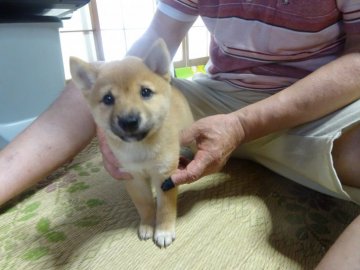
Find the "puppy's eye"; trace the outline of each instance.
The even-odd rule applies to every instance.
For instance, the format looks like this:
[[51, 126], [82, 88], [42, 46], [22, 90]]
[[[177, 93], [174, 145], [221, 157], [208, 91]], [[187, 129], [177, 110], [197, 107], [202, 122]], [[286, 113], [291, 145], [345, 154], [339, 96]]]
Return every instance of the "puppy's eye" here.
[[148, 99], [152, 97], [154, 93], [150, 88], [146, 87], [141, 87], [141, 91], [140, 92], [141, 96], [145, 99]]
[[114, 97], [111, 93], [107, 93], [109, 94], [104, 95], [102, 99], [102, 103], [104, 103], [106, 105], [110, 106], [114, 104], [115, 103], [115, 99]]

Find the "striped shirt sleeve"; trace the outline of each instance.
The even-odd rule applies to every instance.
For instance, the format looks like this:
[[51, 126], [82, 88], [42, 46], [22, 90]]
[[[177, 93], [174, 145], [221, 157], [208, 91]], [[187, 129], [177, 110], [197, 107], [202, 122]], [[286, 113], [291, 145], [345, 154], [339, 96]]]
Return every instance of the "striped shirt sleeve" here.
[[337, 4], [340, 11], [342, 12], [343, 18], [344, 29], [346, 33], [351, 34], [360, 34], [360, 1], [358, 0], [337, 0]]
[[198, 11], [197, 4], [191, 1], [181, 0], [176, 1], [166, 0], [160, 0], [158, 5], [158, 9], [165, 14], [172, 18], [180, 21], [189, 22], [193, 22], [197, 19], [198, 15]]

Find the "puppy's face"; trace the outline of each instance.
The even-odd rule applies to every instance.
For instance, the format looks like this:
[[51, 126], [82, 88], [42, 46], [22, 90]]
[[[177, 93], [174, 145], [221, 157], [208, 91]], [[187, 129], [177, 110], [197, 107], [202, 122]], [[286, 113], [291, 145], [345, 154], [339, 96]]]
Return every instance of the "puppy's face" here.
[[110, 131], [124, 141], [129, 142], [142, 140], [156, 131], [161, 125], [167, 114], [170, 104], [171, 87], [169, 83], [168, 68], [169, 66], [168, 55], [163, 43], [159, 42], [152, 48], [147, 58], [143, 60], [133, 57], [127, 57], [120, 61], [115, 61], [104, 64], [97, 68], [77, 58], [71, 58], [70, 63], [72, 77], [74, 82], [83, 92], [89, 104], [96, 122], [102, 129]]
[[125, 58], [124, 60], [107, 64], [100, 68], [97, 79], [92, 90], [86, 95], [92, 109], [96, 121], [103, 129], [111, 131], [123, 140], [129, 142], [142, 140], [160, 127], [169, 110], [171, 89], [169, 83], [161, 77], [151, 71], [141, 60], [133, 58]]

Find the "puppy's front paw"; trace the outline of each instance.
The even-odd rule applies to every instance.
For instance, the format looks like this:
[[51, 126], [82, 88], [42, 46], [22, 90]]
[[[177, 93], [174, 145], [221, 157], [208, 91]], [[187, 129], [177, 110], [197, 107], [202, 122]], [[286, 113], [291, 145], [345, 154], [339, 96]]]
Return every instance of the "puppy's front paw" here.
[[154, 238], [154, 240], [157, 246], [158, 246], [161, 248], [169, 246], [175, 239], [175, 231], [168, 231], [156, 230]]
[[138, 231], [138, 235], [141, 240], [147, 240], [153, 237], [153, 234], [154, 230], [153, 226], [146, 224], [141, 224], [139, 227]]

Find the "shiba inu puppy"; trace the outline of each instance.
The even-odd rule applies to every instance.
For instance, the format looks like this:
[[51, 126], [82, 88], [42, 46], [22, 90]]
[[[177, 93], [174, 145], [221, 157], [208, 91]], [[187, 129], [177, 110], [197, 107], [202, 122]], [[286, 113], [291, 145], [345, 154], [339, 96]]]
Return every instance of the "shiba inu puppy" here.
[[[158, 40], [150, 49], [148, 55], [143, 59], [129, 56], [120, 61], [107, 62], [98, 67], [73, 57], [69, 60], [72, 78], [77, 87], [81, 89], [88, 102], [91, 111], [97, 125], [105, 131], [108, 145], [127, 172], [131, 173], [134, 179], [125, 181], [126, 188], [136, 207], [141, 219], [138, 231], [140, 239], [145, 240], [153, 237], [156, 244], [160, 247], [165, 247], [171, 244], [175, 238], [175, 232], [177, 189], [175, 188], [165, 192], [161, 190], [161, 183], [172, 175], [178, 167], [180, 149], [179, 132], [193, 122], [193, 118], [187, 102], [183, 95], [176, 89], [171, 86], [169, 69], [170, 59], [164, 40]], [[156, 191], [157, 198], [155, 206], [151, 183]]]

